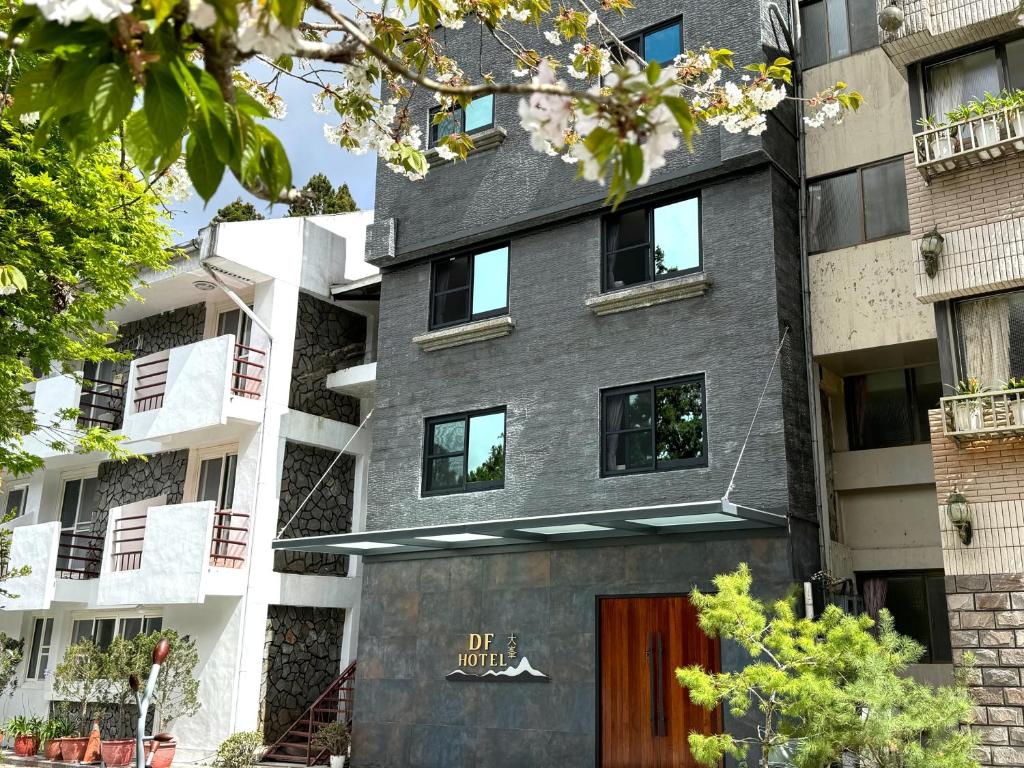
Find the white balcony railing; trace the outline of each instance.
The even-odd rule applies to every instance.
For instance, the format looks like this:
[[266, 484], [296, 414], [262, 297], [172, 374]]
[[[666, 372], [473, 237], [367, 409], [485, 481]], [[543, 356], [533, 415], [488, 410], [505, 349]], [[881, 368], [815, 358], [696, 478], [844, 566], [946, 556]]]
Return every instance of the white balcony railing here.
[[1013, 389], [970, 395], [961, 395], [941, 398], [940, 405], [942, 413], [944, 434], [958, 438], [971, 438], [991, 436], [1024, 434], [1024, 389]]
[[1011, 107], [998, 112], [976, 116], [963, 121], [931, 129], [915, 134], [914, 141], [916, 167], [926, 178], [958, 169], [975, 166], [1006, 155], [1024, 152], [1024, 110], [1020, 107]]

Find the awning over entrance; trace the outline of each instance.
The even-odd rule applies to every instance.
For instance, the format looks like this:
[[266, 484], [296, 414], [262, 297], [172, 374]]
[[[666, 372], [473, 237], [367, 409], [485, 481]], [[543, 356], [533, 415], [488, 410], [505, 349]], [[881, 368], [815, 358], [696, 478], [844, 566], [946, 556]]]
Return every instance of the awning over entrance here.
[[432, 551], [642, 536], [779, 527], [786, 525], [785, 516], [735, 504], [724, 500], [626, 508], [554, 515], [483, 521], [275, 540], [272, 545], [274, 549], [367, 556], [411, 554]]

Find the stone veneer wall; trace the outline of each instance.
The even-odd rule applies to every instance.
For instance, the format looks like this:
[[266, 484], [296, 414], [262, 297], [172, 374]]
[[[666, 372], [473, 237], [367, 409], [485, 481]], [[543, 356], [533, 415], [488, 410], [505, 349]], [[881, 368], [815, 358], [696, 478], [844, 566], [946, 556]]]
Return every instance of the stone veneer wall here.
[[167, 504], [177, 504], [182, 502], [188, 459], [188, 450], [182, 450], [149, 455], [146, 460], [131, 459], [124, 463], [112, 461], [102, 463], [98, 469], [97, 509], [92, 528], [101, 533], [105, 532], [109, 512], [111, 508], [153, 497], [167, 494]]
[[340, 673], [340, 651], [345, 618], [345, 610], [272, 605], [268, 607], [262, 687], [264, 734], [267, 743], [271, 743], [281, 736], [334, 679]]
[[300, 292], [298, 305], [289, 407], [318, 416], [355, 424], [360, 422], [359, 400], [325, 389], [325, 381], [328, 375], [341, 368], [360, 363], [366, 336], [366, 323], [365, 318]]
[[[355, 461], [351, 455], [344, 455], [334, 466], [286, 532], [286, 538], [350, 532], [352, 519]], [[286, 523], [336, 457], [335, 452], [288, 441], [282, 465], [278, 529]], [[349, 559], [345, 556], [305, 552], [277, 550], [275, 554], [274, 569], [279, 572], [345, 576]]]
[[[201, 341], [204, 336], [206, 307], [202, 302], [122, 324], [119, 329], [118, 337], [112, 346], [119, 351], [131, 353], [132, 357], [138, 358], [158, 352]], [[121, 372], [127, 377], [128, 362], [121, 363]]]

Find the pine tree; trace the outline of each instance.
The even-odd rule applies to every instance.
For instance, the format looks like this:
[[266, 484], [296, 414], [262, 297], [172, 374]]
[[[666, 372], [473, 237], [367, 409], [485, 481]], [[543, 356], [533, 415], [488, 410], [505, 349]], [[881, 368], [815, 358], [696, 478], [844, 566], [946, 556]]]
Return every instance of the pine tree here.
[[236, 200], [220, 208], [211, 222], [213, 224], [229, 222], [237, 222], [257, 220], [263, 220], [265, 217], [257, 211], [254, 205], [250, 202], [244, 202], [239, 196]]
[[346, 213], [359, 210], [346, 183], [336, 190], [324, 173], [317, 173], [310, 178], [302, 189], [302, 196], [289, 206], [288, 216], [307, 216]]

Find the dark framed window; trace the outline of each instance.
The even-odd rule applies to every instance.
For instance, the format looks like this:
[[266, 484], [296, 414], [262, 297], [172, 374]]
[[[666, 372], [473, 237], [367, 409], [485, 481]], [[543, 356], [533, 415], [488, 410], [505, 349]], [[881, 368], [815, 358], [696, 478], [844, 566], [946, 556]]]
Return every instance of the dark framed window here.
[[71, 644], [75, 644], [85, 639], [91, 640], [102, 650], [108, 649], [115, 637], [119, 637], [130, 640], [141, 634], [147, 635], [162, 629], [162, 616], [141, 616], [137, 617], [108, 617], [73, 620]]
[[606, 390], [602, 392], [602, 475], [614, 475], [677, 469], [707, 465], [707, 432], [704, 375], [697, 375], [672, 380]]
[[1007, 43], [998, 43], [923, 65], [924, 102], [927, 115], [936, 117], [944, 121], [947, 113], [975, 99], [983, 99], [986, 93], [998, 94], [1004, 89], [1015, 90], [1024, 88], [1024, 37]]
[[442, 107], [436, 107], [430, 110], [429, 117], [429, 145], [433, 147], [444, 138], [454, 133], [463, 133], [472, 134], [494, 126], [494, 95], [486, 95], [473, 100], [464, 111], [458, 106], [438, 120], [437, 116], [443, 113]]
[[896, 631], [915, 640], [926, 648], [920, 663], [951, 663], [952, 656], [943, 571], [900, 571], [888, 573], [868, 573], [860, 575], [860, 592], [863, 596], [866, 612], [876, 619], [879, 609], [884, 607], [892, 614]]
[[1015, 290], [957, 301], [953, 306], [960, 380], [976, 377], [982, 385], [998, 391], [1008, 379], [1024, 377], [1024, 290]]
[[604, 220], [604, 244], [603, 290], [607, 291], [697, 271], [702, 269], [700, 197], [692, 197], [673, 202], [631, 210], [606, 216]]
[[8, 491], [4, 500], [3, 509], [3, 520], [8, 515], [12, 514], [16, 517], [22, 516], [25, 512], [25, 508], [27, 496], [27, 488], [26, 486], [12, 488]]
[[909, 219], [905, 174], [902, 157], [811, 181], [808, 185], [808, 210], [807, 215], [808, 245], [810, 252], [820, 252], [844, 248], [863, 243], [909, 233]]
[[814, 0], [800, 4], [802, 52], [803, 59], [802, 66], [806, 68], [813, 67], [880, 45], [877, 24], [877, 12], [874, 0]]
[[431, 495], [492, 489], [504, 487], [505, 461], [505, 409], [501, 408], [428, 419], [426, 423], [423, 482], [423, 495]]
[[[682, 22], [678, 18], [631, 35], [621, 38], [624, 45], [632, 51], [648, 62], [655, 61], [662, 65], [667, 65], [683, 51]], [[616, 45], [611, 48], [613, 60], [622, 63], [626, 60], [626, 56]]]
[[35, 618], [33, 626], [32, 641], [27, 674], [28, 679], [45, 680], [49, 671], [52, 650], [53, 630], [53, 617], [49, 618]]
[[850, 450], [872, 449], [926, 443], [930, 440], [928, 411], [937, 407], [943, 392], [939, 365], [930, 365], [850, 376], [844, 379], [848, 438]]
[[433, 262], [430, 325], [432, 329], [506, 314], [508, 310], [509, 246], [505, 245], [484, 251], [441, 258]]

